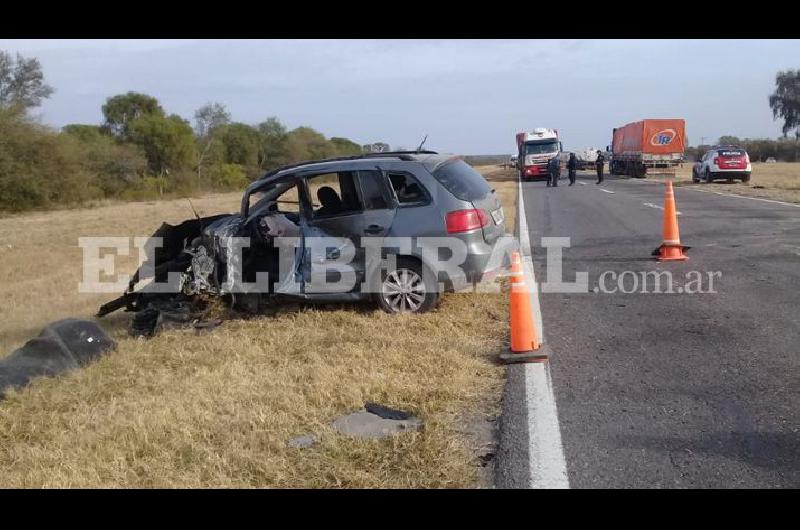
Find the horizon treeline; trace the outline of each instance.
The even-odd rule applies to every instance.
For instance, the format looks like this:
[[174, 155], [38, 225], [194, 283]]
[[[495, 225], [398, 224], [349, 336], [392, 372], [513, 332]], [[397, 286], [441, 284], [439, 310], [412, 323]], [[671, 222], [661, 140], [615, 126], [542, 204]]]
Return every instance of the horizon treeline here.
[[345, 137], [327, 137], [310, 126], [301, 126], [290, 130], [274, 115], [255, 125], [234, 121], [223, 103], [211, 102], [196, 110], [191, 121], [169, 111], [153, 96], [132, 91], [109, 97], [102, 106], [103, 123], [93, 124], [69, 124], [59, 130], [41, 123], [30, 112], [55, 90], [46, 84], [38, 61], [0, 51], [0, 211], [14, 212], [35, 209], [79, 205], [103, 199], [134, 200], [187, 196], [208, 191], [242, 190], [250, 181], [271, 169], [299, 161], [359, 154], [370, 149], [388, 150], [388, 145], [379, 142], [362, 146]]

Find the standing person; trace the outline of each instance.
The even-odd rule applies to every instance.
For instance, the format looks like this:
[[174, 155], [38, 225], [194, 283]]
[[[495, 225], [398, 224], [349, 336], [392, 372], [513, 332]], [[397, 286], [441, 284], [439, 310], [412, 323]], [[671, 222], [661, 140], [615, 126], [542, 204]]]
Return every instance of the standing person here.
[[603, 174], [604, 168], [605, 158], [599, 149], [597, 152], [597, 158], [595, 163], [596, 167], [597, 175], [598, 181], [597, 179], [597, 184], [601, 184], [603, 181]]
[[576, 179], [577, 159], [574, 152], [571, 152], [570, 155], [567, 166], [569, 174], [569, 179], [570, 183], [569, 186], [574, 185]]
[[557, 155], [548, 161], [548, 187], [552, 186], [557, 187], [560, 174], [560, 161], [558, 155]]

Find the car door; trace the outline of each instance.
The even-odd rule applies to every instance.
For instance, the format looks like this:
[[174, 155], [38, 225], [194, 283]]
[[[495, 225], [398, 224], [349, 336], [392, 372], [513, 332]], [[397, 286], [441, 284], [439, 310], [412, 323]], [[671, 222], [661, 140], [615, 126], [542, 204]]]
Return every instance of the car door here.
[[[359, 247], [357, 258], [363, 262], [363, 281], [378, 281], [380, 277], [380, 272], [387, 250], [384, 238], [389, 234], [395, 219], [397, 211], [397, 206], [386, 172], [377, 167], [373, 170], [363, 170], [359, 172], [359, 180], [360, 188], [364, 202], [363, 224], [361, 230], [362, 243]], [[371, 293], [378, 287], [374, 283], [367, 288]], [[374, 251], [370, 250], [375, 247], [380, 247]], [[371, 246], [369, 251], [367, 245]]]
[[[328, 286], [320, 285], [319, 278], [312, 278], [312, 259], [316, 270], [321, 270], [341, 260], [343, 252], [347, 252], [345, 240], [353, 246], [354, 255], [349, 264], [354, 268], [356, 283], [348, 292], [357, 292], [366, 276], [367, 264], [361, 238], [383, 238], [390, 228], [394, 215], [394, 206], [389, 199], [384, 176], [378, 168], [366, 170], [345, 168], [337, 169], [336, 179], [320, 174], [308, 175], [304, 177], [305, 198], [309, 204], [304, 210], [307, 214], [301, 224], [301, 229], [305, 238], [329, 238], [324, 254], [312, 256], [307, 244], [302, 261], [304, 292], [309, 295], [322, 294], [345, 294], [337, 289], [333, 293]], [[338, 180], [337, 193], [343, 206], [339, 212], [317, 215], [325, 206], [313, 199], [323, 186], [333, 188]], [[334, 282], [339, 278], [338, 273], [327, 273], [328, 281]], [[324, 182], [314, 183], [318, 178], [324, 178]]]
[[703, 175], [707, 169], [710, 171], [710, 166], [712, 158], [712, 156], [714, 152], [713, 151], [709, 151], [705, 153], [705, 155], [703, 161], [702, 173], [700, 174]]

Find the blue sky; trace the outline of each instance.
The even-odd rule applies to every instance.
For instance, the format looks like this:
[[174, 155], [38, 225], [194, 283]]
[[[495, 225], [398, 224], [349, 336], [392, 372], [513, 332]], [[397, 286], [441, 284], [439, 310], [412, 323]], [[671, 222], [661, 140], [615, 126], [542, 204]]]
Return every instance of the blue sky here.
[[515, 132], [538, 127], [559, 128], [566, 149], [608, 145], [612, 127], [643, 118], [686, 118], [689, 142], [711, 141], [726, 133], [746, 137], [779, 137], [781, 124], [773, 120], [767, 101], [777, 70], [800, 67], [800, 40], [449, 40], [353, 41], [95, 40], [0, 40], [0, 49], [40, 58], [47, 80], [57, 91], [37, 112], [43, 122], [57, 127], [70, 123], [99, 123], [102, 119], [100, 108], [107, 97], [130, 90], [156, 95], [167, 111], [191, 119], [195, 109], [212, 100], [226, 104], [235, 120], [253, 124], [275, 114], [290, 128], [307, 124], [330, 136], [346, 136], [360, 143], [384, 141], [395, 147], [413, 148], [428, 133], [427, 148], [462, 154], [512, 153]]

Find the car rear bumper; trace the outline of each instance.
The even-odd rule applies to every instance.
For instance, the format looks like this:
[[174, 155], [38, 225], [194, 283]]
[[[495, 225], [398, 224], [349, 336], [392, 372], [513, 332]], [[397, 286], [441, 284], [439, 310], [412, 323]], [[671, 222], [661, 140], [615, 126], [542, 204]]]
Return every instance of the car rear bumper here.
[[751, 171], [745, 170], [741, 170], [737, 169], [735, 170], [719, 170], [710, 172], [711, 178], [745, 178], [750, 177]]
[[507, 272], [509, 264], [507, 257], [500, 252], [494, 253], [494, 247], [484, 243], [472, 246], [464, 262], [461, 266], [464, 274], [462, 277], [448, 279], [448, 290], [459, 291], [476, 283], [493, 281], [494, 279]]

